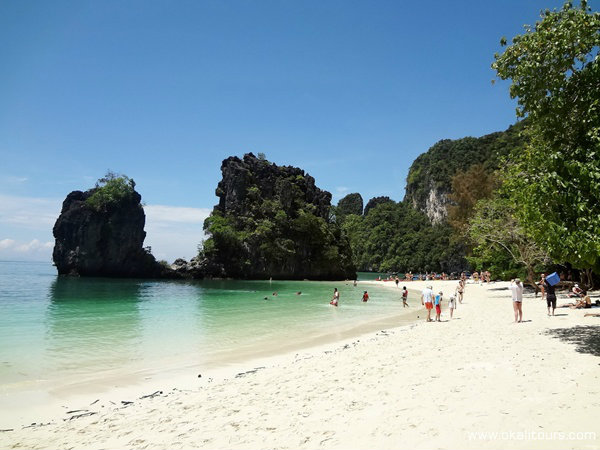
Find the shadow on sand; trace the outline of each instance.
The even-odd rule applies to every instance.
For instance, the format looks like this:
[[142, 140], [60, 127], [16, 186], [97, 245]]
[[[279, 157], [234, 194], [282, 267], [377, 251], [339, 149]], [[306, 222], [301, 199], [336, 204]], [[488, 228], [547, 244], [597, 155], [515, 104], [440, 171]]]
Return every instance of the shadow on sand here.
[[549, 330], [544, 333], [546, 334], [577, 346], [575, 351], [582, 353], [588, 353], [596, 356], [600, 356], [600, 326], [593, 326], [579, 326], [571, 328], [561, 328]]

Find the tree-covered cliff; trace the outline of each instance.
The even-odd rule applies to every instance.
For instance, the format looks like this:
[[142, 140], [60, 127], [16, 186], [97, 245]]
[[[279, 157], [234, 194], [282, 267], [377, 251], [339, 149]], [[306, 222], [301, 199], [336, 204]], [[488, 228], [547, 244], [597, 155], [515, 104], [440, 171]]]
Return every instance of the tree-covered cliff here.
[[498, 168], [500, 158], [507, 155], [516, 148], [524, 147], [524, 139], [520, 134], [523, 128], [524, 122], [519, 122], [505, 131], [492, 133], [478, 138], [468, 137], [455, 140], [444, 139], [434, 145], [426, 152], [417, 157], [411, 166], [407, 177], [406, 194], [404, 200], [426, 214], [433, 223], [440, 223], [446, 218], [449, 201], [448, 196], [451, 191], [452, 177], [461, 172], [465, 172], [472, 166], [477, 164], [482, 166], [488, 174]]
[[346, 279], [355, 277], [355, 269], [348, 240], [336, 223], [330, 220], [331, 194], [315, 186], [315, 180], [301, 169], [289, 166], [278, 166], [249, 152], [241, 159], [232, 156], [223, 161], [221, 168], [223, 177], [216, 190], [219, 201], [203, 225], [209, 237], [204, 243], [203, 252], [211, 271], [209, 275], [239, 278], [318, 279]]
[[355, 261], [359, 271], [428, 271], [449, 272], [462, 270], [466, 265], [463, 249], [450, 241], [451, 230], [448, 224], [432, 225], [425, 214], [414, 208], [411, 204], [388, 199], [367, 211], [364, 216], [354, 215], [346, 216], [342, 228], [349, 237]]

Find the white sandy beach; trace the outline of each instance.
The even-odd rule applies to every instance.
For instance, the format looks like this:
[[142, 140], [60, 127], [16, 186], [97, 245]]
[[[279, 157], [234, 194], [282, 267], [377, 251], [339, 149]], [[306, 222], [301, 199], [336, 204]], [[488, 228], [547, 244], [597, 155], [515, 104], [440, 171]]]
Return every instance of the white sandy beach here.
[[[200, 380], [195, 372], [181, 379], [165, 380], [162, 394], [140, 400], [139, 392], [106, 393], [66, 407], [46, 424], [0, 432], [0, 448], [79, 448], [84, 449], [142, 448], [277, 449], [313, 448], [334, 449], [483, 448], [600, 449], [600, 360], [599, 356], [600, 317], [582, 317], [587, 310], [557, 309], [557, 317], [547, 317], [545, 301], [527, 295], [523, 306], [525, 323], [514, 324], [508, 283], [494, 283], [489, 286], [467, 285], [464, 303], [459, 305], [451, 322], [444, 303], [441, 323], [419, 323], [369, 334], [360, 337], [248, 364], [249, 373], [235, 377], [239, 370], [204, 374]], [[577, 351], [578, 346], [548, 335], [553, 328], [581, 334], [582, 346], [590, 347], [595, 336], [595, 354]], [[433, 282], [434, 290], [454, 291], [455, 282]], [[421, 289], [425, 282], [411, 282], [410, 289]], [[95, 413], [66, 421], [71, 415]], [[123, 406], [121, 399], [134, 402]], [[413, 301], [411, 308], [422, 308]], [[83, 411], [66, 415], [77, 408]]]

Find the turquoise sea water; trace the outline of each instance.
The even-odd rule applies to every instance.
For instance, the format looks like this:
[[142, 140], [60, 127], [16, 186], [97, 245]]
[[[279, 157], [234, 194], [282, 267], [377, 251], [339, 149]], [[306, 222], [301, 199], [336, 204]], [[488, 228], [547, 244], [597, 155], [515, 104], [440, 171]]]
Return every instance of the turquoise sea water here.
[[[195, 366], [226, 364], [259, 355], [318, 343], [320, 338], [347, 332], [361, 325], [403, 313], [399, 290], [368, 286], [371, 299], [367, 304], [360, 302], [365, 286], [354, 287], [351, 282], [261, 281], [162, 281], [145, 280], [58, 277], [53, 266], [46, 263], [0, 262], [0, 387], [5, 391], [40, 380], [60, 380], [70, 377], [84, 377], [110, 370], [135, 371], [183, 363]], [[334, 286], [340, 290], [341, 300], [339, 309], [329, 305]], [[372, 278], [362, 273], [358, 279]]]

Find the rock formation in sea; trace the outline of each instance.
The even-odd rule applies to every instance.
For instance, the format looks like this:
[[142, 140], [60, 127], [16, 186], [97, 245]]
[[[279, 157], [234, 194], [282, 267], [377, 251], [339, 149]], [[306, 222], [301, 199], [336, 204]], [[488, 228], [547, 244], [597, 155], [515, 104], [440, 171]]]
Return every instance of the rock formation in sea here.
[[356, 275], [348, 240], [339, 227], [330, 217], [331, 194], [318, 188], [313, 177], [296, 167], [275, 165], [250, 153], [241, 158], [231, 157], [224, 160], [221, 167], [223, 177], [215, 191], [220, 201], [204, 224], [209, 238], [205, 241], [203, 249], [208, 275], [253, 279], [325, 279], [330, 280], [353, 279]]
[[105, 184], [84, 192], [74, 191], [67, 195], [63, 203], [61, 213], [54, 226], [55, 246], [53, 252], [53, 260], [59, 274], [87, 276], [133, 277], [178, 277], [174, 271], [158, 262], [143, 246], [146, 234], [144, 230], [145, 217], [140, 194], [135, 190], [133, 181], [124, 176], [118, 177], [111, 174], [111, 178], [104, 180]]

